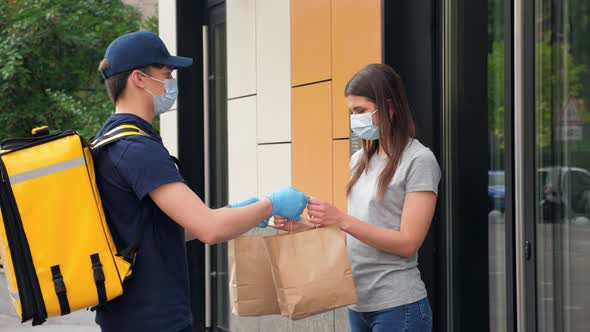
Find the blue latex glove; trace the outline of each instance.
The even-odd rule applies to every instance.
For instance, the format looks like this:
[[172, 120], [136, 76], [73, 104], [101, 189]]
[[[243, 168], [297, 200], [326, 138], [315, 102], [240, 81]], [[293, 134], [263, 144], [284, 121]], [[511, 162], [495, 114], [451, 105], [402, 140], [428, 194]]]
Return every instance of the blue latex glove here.
[[252, 197], [240, 202], [238, 202], [232, 203], [228, 205], [228, 207], [233, 208], [235, 208], [244, 207], [258, 202], [260, 200], [256, 197]]
[[[256, 197], [252, 197], [243, 201], [229, 204], [228, 207], [231, 208], [235, 208], [244, 207], [258, 202], [260, 200]], [[261, 222], [257, 227], [261, 228], [265, 228], [268, 227], [269, 222], [269, 218]]]
[[272, 215], [278, 215], [286, 218], [290, 220], [299, 221], [302, 213], [309, 201], [309, 198], [301, 192], [290, 186], [289, 186], [272, 193], [268, 196], [272, 203]]

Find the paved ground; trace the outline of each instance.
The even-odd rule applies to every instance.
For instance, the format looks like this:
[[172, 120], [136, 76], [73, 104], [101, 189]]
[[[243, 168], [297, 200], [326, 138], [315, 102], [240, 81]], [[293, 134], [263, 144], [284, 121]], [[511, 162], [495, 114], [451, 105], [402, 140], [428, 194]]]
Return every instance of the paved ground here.
[[63, 317], [55, 318], [51, 318], [41, 326], [33, 328], [30, 323], [21, 324], [19, 319], [14, 310], [8, 296], [4, 272], [0, 269], [0, 331], [5, 332], [19, 332], [24, 331], [47, 332], [96, 332], [101, 331], [94, 322], [94, 313], [87, 311], [79, 311]]
[[[560, 331], [568, 332], [589, 331], [590, 319], [590, 241], [590, 224], [586, 221], [577, 220], [564, 224], [537, 224], [537, 247], [534, 253], [537, 258], [537, 293], [538, 327], [539, 332], [547, 332]], [[505, 331], [506, 283], [505, 235], [506, 231], [504, 222], [490, 222], [488, 237], [489, 252], [490, 308], [490, 331], [495, 332]]]

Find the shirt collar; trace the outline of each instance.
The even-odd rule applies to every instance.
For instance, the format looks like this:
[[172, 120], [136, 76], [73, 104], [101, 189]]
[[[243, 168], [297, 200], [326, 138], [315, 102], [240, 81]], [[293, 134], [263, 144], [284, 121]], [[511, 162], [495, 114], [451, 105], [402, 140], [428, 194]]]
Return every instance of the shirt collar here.
[[123, 124], [132, 124], [138, 126], [142, 130], [147, 133], [151, 136], [161, 141], [160, 134], [154, 129], [152, 125], [140, 117], [136, 115], [128, 113], [116, 113], [111, 115], [109, 119], [109, 127], [113, 128], [118, 125]]

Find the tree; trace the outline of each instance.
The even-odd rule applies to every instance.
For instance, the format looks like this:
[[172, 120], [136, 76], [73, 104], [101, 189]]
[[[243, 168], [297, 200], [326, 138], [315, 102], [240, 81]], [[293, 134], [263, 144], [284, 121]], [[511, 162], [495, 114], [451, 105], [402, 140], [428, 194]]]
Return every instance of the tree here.
[[[52, 131], [76, 129], [85, 137], [92, 136], [112, 112], [114, 108], [104, 88], [101, 77], [97, 69], [107, 47], [112, 40], [128, 31], [138, 31], [141, 26], [141, 16], [138, 10], [117, 0], [0, 0], [0, 138], [29, 136], [31, 128], [42, 125], [48, 125]], [[156, 26], [153, 18], [147, 21], [152, 29]]]
[[[567, 96], [558, 98], [555, 90], [567, 83], [569, 95], [579, 96], [582, 90], [581, 78], [586, 71], [586, 66], [575, 63], [568, 43], [552, 43], [551, 32], [546, 32], [541, 40], [536, 41], [536, 85], [535, 89], [536, 97], [537, 144], [541, 147], [546, 147], [551, 145], [555, 114], [561, 110], [567, 100]], [[505, 111], [504, 104], [504, 40], [495, 40], [492, 45], [492, 49], [488, 56], [488, 113], [490, 129], [499, 143], [500, 148], [504, 150], [504, 115]], [[566, 53], [567, 73], [563, 73], [555, 68], [557, 62], [556, 58], [562, 54]]]

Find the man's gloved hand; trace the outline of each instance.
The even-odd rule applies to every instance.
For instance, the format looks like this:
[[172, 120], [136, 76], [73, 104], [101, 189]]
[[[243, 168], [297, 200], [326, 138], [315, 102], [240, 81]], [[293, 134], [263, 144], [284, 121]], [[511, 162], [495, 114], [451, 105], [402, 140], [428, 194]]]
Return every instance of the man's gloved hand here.
[[309, 198], [301, 192], [290, 186], [289, 186], [272, 193], [268, 196], [272, 203], [272, 215], [278, 215], [286, 218], [290, 220], [299, 221], [302, 213], [309, 201]]
[[[244, 207], [258, 202], [260, 200], [256, 197], [252, 197], [243, 201], [229, 204], [228, 207], [231, 208], [235, 208]], [[268, 226], [269, 222], [269, 218], [261, 222], [257, 227], [261, 228], [265, 228]]]

